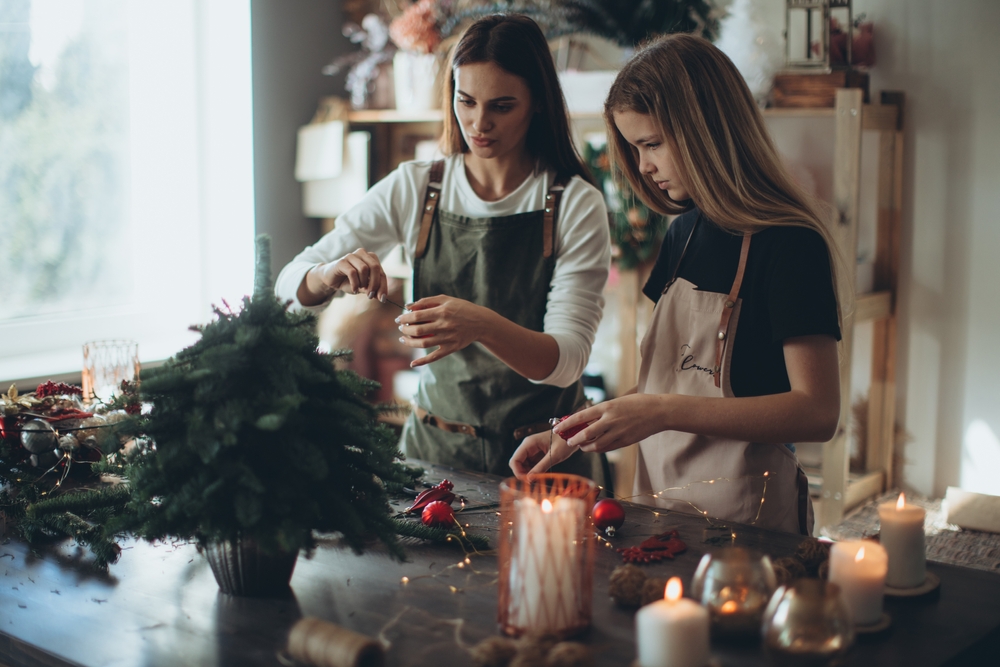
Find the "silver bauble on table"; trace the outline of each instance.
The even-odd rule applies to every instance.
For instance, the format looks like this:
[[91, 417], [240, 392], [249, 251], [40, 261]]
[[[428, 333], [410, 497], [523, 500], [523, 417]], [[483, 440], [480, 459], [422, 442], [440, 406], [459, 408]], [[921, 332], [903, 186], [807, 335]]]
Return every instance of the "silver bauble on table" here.
[[58, 445], [58, 437], [55, 429], [46, 421], [39, 419], [34, 419], [25, 423], [21, 429], [21, 442], [25, 449], [34, 454], [38, 454], [55, 449]]

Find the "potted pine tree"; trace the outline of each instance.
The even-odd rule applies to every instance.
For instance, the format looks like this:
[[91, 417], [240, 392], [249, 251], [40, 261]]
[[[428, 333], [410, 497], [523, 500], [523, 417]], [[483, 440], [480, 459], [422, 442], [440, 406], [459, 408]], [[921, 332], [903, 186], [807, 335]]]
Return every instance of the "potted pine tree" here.
[[409, 481], [392, 430], [376, 421], [377, 411], [363, 399], [373, 383], [334, 366], [335, 355], [320, 353], [312, 315], [291, 313], [272, 294], [269, 238], [258, 237], [254, 293], [238, 311], [216, 308], [216, 320], [198, 328], [201, 338], [160, 367], [143, 373], [140, 397], [151, 406], [140, 427], [152, 444], [131, 456], [124, 471], [132, 489], [130, 502], [113, 529], [153, 540], [169, 537], [196, 540], [206, 553], [222, 592], [239, 595], [268, 595], [287, 590], [298, 552], [315, 547], [314, 531], [339, 534], [358, 554], [372, 537], [384, 543], [394, 557], [401, 558], [385, 484]]

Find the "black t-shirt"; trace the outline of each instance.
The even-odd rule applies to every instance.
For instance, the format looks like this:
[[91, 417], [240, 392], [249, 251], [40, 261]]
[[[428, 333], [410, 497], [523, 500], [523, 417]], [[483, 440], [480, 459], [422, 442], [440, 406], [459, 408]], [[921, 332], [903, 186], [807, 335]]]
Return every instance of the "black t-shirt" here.
[[[793, 337], [822, 334], [840, 339], [835, 293], [830, 268], [830, 259], [823, 237], [816, 231], [801, 227], [772, 227], [755, 233], [751, 241], [744, 278], [739, 294], [742, 302], [732, 356], [731, 385], [736, 397], [767, 395], [789, 391], [790, 387], [783, 355], [783, 340]], [[701, 216], [679, 268], [678, 276], [696, 285], [699, 290], [728, 294], [735, 279], [743, 236], [726, 231], [703, 216], [695, 209], [680, 216], [671, 223], [659, 255], [643, 292], [655, 302], [672, 276], [693, 225]]]

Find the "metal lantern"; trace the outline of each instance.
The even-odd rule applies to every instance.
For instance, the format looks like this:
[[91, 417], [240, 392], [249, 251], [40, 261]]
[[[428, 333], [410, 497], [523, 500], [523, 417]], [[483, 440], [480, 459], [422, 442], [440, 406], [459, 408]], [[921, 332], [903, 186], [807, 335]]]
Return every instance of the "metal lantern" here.
[[851, 0], [786, 0], [786, 68], [794, 70], [823, 71], [828, 72], [836, 68], [848, 68], [851, 62], [851, 48], [853, 37], [853, 20]]

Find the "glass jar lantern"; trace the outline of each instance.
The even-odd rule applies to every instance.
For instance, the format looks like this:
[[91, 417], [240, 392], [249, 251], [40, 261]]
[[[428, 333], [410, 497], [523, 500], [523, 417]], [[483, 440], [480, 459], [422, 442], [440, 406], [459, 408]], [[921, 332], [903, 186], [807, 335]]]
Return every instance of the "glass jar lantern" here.
[[515, 637], [528, 633], [548, 634], [563, 639], [582, 633], [590, 626], [595, 538], [591, 510], [596, 499], [597, 488], [593, 481], [576, 475], [548, 473], [530, 476], [526, 481], [510, 478], [500, 483], [499, 597], [498, 620], [503, 633]]
[[814, 578], [803, 578], [788, 586], [783, 586], [775, 592], [765, 612], [762, 627], [764, 650], [772, 664], [778, 667], [807, 665], [818, 667], [828, 667], [842, 664], [855, 639], [853, 622], [837, 584]]
[[776, 577], [769, 557], [741, 547], [728, 547], [703, 556], [695, 573], [692, 585], [692, 595], [708, 609], [711, 621], [712, 637], [754, 638], [759, 636], [764, 611], [776, 587]]
[[[828, 72], [837, 67], [847, 67], [851, 61], [851, 49], [853, 38], [853, 17], [851, 0], [786, 0], [786, 23], [785, 28], [786, 50], [786, 66], [789, 70]], [[831, 43], [832, 29], [847, 32], [839, 62], [831, 54]]]

